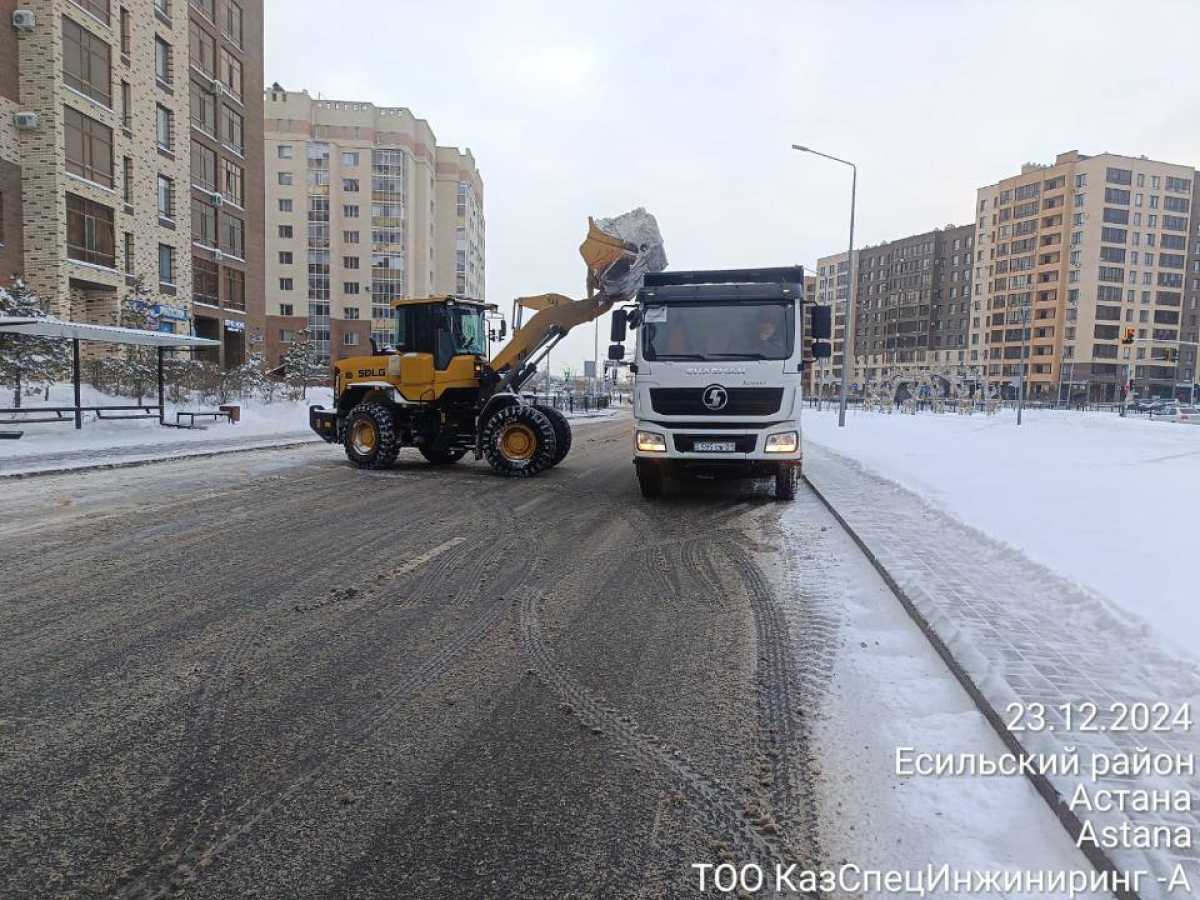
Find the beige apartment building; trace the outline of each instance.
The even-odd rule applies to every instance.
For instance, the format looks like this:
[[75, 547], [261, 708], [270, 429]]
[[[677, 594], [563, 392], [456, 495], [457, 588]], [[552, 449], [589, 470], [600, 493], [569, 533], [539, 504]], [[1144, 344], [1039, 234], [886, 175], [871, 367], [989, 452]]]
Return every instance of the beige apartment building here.
[[[845, 351], [846, 320], [845, 307], [850, 281], [850, 269], [848, 252], [818, 258], [816, 271], [815, 296], [817, 304], [832, 305], [833, 335], [831, 343], [832, 357], [826, 360], [820, 361], [815, 373], [818, 392], [823, 396], [839, 387]], [[851, 379], [855, 379], [859, 374], [852, 364]], [[854, 260], [856, 267], [859, 251], [854, 252]]]
[[371, 103], [324, 100], [274, 85], [265, 92], [267, 360], [277, 365], [296, 331], [307, 329], [323, 358], [333, 359], [369, 352], [369, 342], [391, 343], [391, 303], [395, 298], [447, 294], [483, 297], [485, 257], [482, 181], [471, 152], [438, 146], [430, 124], [404, 108], [378, 107]]
[[1107, 153], [1089, 157], [1074, 151], [1059, 154], [1053, 165], [1025, 164], [1020, 173], [978, 190], [971, 332], [971, 361], [986, 367], [987, 379], [1012, 396], [1024, 359], [1028, 396], [1036, 399], [1119, 400], [1126, 380], [1133, 377], [1138, 395], [1182, 395], [1191, 391], [1195, 347], [1186, 342], [1194, 333], [1195, 310], [1184, 306], [1189, 240], [1196, 240], [1192, 198], [1197, 174], [1191, 166]]
[[[55, 316], [108, 325], [120, 321], [122, 303], [139, 282], [160, 329], [220, 338], [225, 332], [224, 316], [234, 317], [232, 345], [243, 346], [248, 288], [258, 288], [250, 258], [262, 211], [254, 197], [255, 171], [259, 116], [243, 105], [243, 81], [261, 78], [262, 0], [5, 0], [0, 2], [0, 180], [0, 279], [21, 275]], [[196, 66], [207, 69], [198, 84], [215, 118], [232, 114], [248, 124], [235, 140], [213, 136], [225, 166], [213, 161], [214, 178], [201, 195], [225, 202], [224, 218], [238, 225], [229, 269], [237, 271], [237, 291], [211, 293], [213, 325], [207, 328], [194, 300], [193, 191], [196, 170], [189, 124], [197, 92]], [[198, 30], [207, 34], [208, 60], [193, 57]], [[227, 344], [214, 357], [225, 358]]]

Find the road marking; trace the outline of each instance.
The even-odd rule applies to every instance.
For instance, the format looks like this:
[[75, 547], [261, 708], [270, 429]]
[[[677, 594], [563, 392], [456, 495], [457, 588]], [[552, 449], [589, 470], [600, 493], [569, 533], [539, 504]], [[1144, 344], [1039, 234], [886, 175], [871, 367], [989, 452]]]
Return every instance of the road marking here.
[[513, 509], [514, 513], [521, 514], [546, 499], [548, 495], [544, 494], [540, 494]]
[[422, 554], [413, 558], [403, 565], [391, 571], [388, 577], [395, 578], [410, 573], [443, 553], [466, 541], [466, 537], [456, 537], [434, 547]]

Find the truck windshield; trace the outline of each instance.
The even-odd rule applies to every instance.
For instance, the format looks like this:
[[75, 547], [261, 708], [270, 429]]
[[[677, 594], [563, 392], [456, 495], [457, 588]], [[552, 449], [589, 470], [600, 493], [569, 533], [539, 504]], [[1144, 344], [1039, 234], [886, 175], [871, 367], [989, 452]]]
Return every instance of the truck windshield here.
[[675, 303], [646, 307], [642, 325], [643, 354], [646, 360], [784, 360], [792, 355], [794, 344], [794, 304], [778, 302], [742, 302], [726, 304], [711, 302]]

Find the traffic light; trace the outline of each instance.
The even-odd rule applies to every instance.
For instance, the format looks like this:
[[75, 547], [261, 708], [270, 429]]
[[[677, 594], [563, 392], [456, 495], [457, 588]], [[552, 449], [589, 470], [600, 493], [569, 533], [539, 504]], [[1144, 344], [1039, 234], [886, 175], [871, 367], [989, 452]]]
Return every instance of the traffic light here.
[[1132, 327], [1126, 327], [1121, 338], [1121, 343], [1125, 345], [1132, 345], [1135, 341], [1136, 329]]

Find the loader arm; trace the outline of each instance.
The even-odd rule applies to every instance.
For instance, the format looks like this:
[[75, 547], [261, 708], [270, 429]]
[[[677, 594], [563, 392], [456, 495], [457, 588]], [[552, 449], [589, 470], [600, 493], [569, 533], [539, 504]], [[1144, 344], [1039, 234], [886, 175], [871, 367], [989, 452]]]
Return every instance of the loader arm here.
[[635, 263], [638, 257], [639, 247], [604, 231], [589, 216], [589, 232], [579, 249], [587, 265], [587, 297], [575, 300], [561, 294], [551, 293], [517, 298], [517, 306], [536, 311], [533, 317], [515, 332], [510, 340], [491, 360], [489, 368], [494, 375], [493, 388], [516, 391], [534, 374], [536, 364], [544, 353], [576, 326], [592, 321], [606, 312], [616, 303], [629, 299], [628, 294], [608, 292], [604, 288], [605, 281], [612, 284]]

